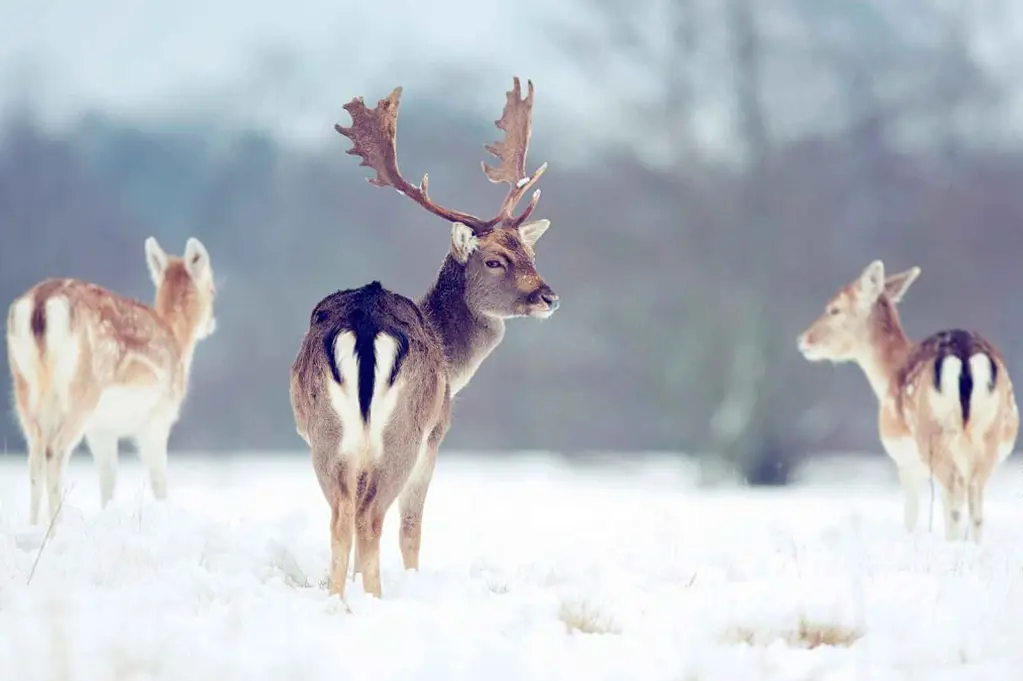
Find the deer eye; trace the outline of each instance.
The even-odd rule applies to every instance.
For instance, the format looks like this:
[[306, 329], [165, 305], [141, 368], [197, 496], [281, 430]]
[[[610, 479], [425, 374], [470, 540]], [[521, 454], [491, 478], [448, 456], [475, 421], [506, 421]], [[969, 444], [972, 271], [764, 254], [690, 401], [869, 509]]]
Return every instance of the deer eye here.
[[501, 261], [494, 259], [490, 259], [485, 263], [488, 268], [495, 269], [503, 267], [503, 263]]
[[839, 308], [837, 307], [832, 307], [827, 310], [829, 315], [833, 316], [837, 316], [840, 312]]

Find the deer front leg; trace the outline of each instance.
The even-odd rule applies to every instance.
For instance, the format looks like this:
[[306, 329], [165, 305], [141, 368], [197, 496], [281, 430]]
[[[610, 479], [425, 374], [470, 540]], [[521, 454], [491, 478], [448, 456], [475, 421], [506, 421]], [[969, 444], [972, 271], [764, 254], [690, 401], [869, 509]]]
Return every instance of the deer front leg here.
[[167, 448], [170, 432], [170, 425], [163, 423], [155, 423], [147, 427], [138, 438], [139, 455], [149, 471], [151, 488], [155, 500], [163, 500], [167, 498]]
[[882, 437], [882, 444], [886, 452], [896, 465], [904, 499], [904, 526], [907, 532], [913, 533], [918, 523], [919, 513], [919, 500], [920, 484], [927, 473], [919, 453], [919, 444], [913, 437]]
[[116, 488], [118, 449], [118, 441], [116, 436], [109, 433], [92, 431], [86, 434], [86, 442], [95, 463], [99, 478], [101, 508], [105, 508], [113, 498]]
[[437, 449], [427, 444], [426, 449], [421, 455], [399, 499], [400, 519], [399, 538], [404, 567], [407, 570], [418, 570], [421, 543], [422, 521], [424, 506], [435, 465]]
[[945, 512], [946, 534], [946, 539], [950, 541], [956, 541], [964, 538], [965, 520], [963, 512], [966, 500], [966, 487], [958, 473], [954, 473], [951, 478], [943, 487], [943, 499]]

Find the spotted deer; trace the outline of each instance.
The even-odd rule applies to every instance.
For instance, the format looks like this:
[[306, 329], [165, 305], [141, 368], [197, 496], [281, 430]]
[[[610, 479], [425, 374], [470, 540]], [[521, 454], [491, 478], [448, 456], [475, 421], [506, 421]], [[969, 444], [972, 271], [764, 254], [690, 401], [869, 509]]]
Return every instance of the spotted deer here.
[[488, 180], [511, 187], [496, 216], [487, 220], [437, 205], [427, 194], [427, 176], [418, 187], [404, 180], [396, 159], [396, 129], [401, 87], [396, 88], [372, 110], [359, 97], [344, 106], [353, 121], [351, 127], [334, 127], [354, 144], [349, 151], [377, 174], [369, 183], [391, 188], [452, 224], [450, 248], [433, 285], [416, 301], [386, 289], [378, 282], [334, 293], [317, 303], [291, 371], [290, 395], [297, 431], [310, 447], [313, 468], [331, 512], [331, 543], [330, 592], [343, 597], [355, 533], [354, 574], [361, 571], [364, 591], [380, 598], [379, 544], [384, 516], [397, 497], [401, 515], [399, 543], [405, 569], [418, 569], [424, 506], [439, 447], [450, 425], [453, 396], [463, 389], [504, 336], [506, 319], [516, 317], [550, 318], [559, 305], [558, 297], [539, 275], [534, 264], [534, 246], [550, 225], [548, 220], [526, 222], [539, 200], [539, 189], [516, 217], [515, 208], [544, 172], [546, 163], [528, 177], [525, 172], [534, 91], [530, 81], [526, 98], [516, 77], [497, 127], [505, 133], [505, 139], [485, 148], [501, 161], [497, 168], [482, 164]]
[[1018, 432], [1019, 418], [1011, 381], [1003, 359], [994, 345], [978, 333], [957, 329], [941, 331], [918, 342], [911, 341], [903, 330], [896, 306], [922, 270], [916, 266], [886, 279], [883, 262], [875, 260], [828, 301], [823, 314], [798, 339], [798, 347], [808, 361], [854, 362], [861, 367], [880, 402], [879, 429], [882, 445], [897, 466], [905, 497], [904, 524], [911, 533], [918, 523], [920, 481], [931, 475], [941, 485], [947, 539], [965, 539], [968, 530], [963, 519], [963, 504], [968, 504], [974, 542], [979, 543], [982, 537], [984, 488], [994, 469], [1012, 452]]
[[144, 242], [148, 267], [157, 291], [153, 307], [89, 283], [73, 279], [47, 279], [37, 284], [11, 303], [7, 323], [8, 359], [13, 380], [16, 414], [28, 447], [30, 487], [30, 522], [37, 525], [44, 478], [47, 486], [50, 517], [55, 520], [61, 496], [63, 471], [73, 450], [84, 437], [99, 472], [101, 505], [105, 507], [114, 496], [119, 438], [134, 437], [149, 472], [153, 497], [163, 500], [167, 494], [167, 442], [186, 394], [195, 345], [214, 331], [213, 304], [215, 289], [209, 254], [199, 239], [188, 238], [184, 257], [168, 256], [152, 236]]

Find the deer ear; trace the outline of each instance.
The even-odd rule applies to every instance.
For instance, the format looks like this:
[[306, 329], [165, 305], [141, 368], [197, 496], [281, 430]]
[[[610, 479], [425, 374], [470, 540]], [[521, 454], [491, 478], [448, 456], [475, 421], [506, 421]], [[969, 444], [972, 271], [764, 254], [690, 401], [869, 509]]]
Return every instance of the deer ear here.
[[198, 238], [190, 237], [186, 243], [184, 261], [186, 268], [193, 279], [198, 281], [210, 274], [210, 261], [208, 251]]
[[471, 228], [464, 224], [459, 222], [452, 223], [452, 245], [451, 252], [453, 257], [461, 264], [465, 264], [474, 251], [478, 248], [478, 240]]
[[874, 260], [863, 270], [858, 281], [859, 297], [862, 305], [866, 307], [872, 306], [882, 294], [884, 291], [885, 283], [884, 266], [882, 260]]
[[889, 277], [885, 280], [885, 293], [891, 302], [895, 303], [899, 303], [910, 286], [921, 273], [921, 269], [914, 266], [904, 271]]
[[528, 246], [533, 247], [550, 226], [550, 220], [543, 219], [524, 224], [518, 227], [519, 236]]
[[161, 283], [168, 264], [168, 256], [159, 244], [155, 237], [151, 236], [145, 240], [145, 248], [147, 265], [154, 285], [159, 286]]

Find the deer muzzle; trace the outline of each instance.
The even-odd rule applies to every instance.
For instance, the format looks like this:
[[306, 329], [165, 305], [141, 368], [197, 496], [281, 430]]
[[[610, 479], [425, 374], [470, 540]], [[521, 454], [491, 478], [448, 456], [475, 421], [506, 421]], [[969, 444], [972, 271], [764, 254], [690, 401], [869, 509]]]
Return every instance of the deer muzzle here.
[[544, 318], [548, 317], [554, 313], [560, 305], [560, 298], [547, 284], [543, 284], [531, 293], [527, 300], [530, 310], [530, 315]]
[[820, 359], [820, 353], [817, 344], [817, 340], [810, 329], [800, 335], [797, 339], [797, 346], [799, 351], [807, 360], [814, 361]]

